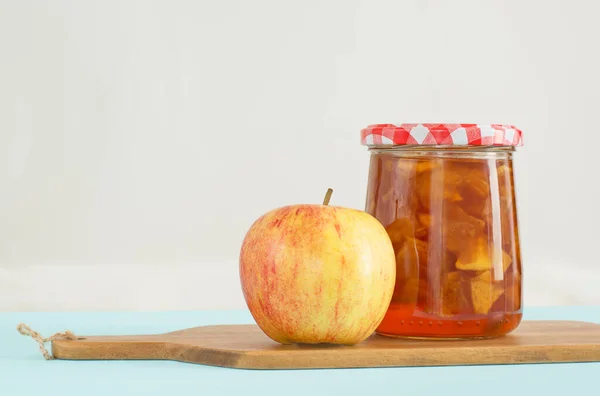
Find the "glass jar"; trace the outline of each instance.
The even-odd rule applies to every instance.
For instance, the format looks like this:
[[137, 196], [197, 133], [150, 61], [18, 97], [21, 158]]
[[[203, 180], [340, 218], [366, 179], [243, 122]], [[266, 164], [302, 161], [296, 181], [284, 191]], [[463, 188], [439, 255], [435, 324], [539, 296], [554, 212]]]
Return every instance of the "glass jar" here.
[[397, 276], [393, 297], [385, 317], [376, 331], [381, 335], [409, 338], [460, 339], [490, 338], [505, 335], [518, 327], [522, 317], [522, 275], [512, 158], [515, 147], [521, 145], [521, 132], [512, 126], [461, 124], [382, 124], [369, 126], [361, 132], [362, 143], [368, 146], [371, 154], [366, 205], [366, 211], [375, 217], [386, 227], [396, 254]]

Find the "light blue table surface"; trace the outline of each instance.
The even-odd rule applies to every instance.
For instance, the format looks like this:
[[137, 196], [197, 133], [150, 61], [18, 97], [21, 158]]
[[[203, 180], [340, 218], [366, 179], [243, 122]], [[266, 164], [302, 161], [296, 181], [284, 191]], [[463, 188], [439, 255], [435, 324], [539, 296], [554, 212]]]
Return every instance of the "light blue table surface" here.
[[[67, 329], [82, 335], [107, 334], [146, 334], [159, 333], [202, 325], [219, 324], [253, 323], [248, 311], [200, 311], [195, 312], [79, 313], [0, 313], [0, 395], [113, 395], [327, 395], [436, 395], [440, 396], [469, 395], [486, 396], [503, 395], [569, 395], [573, 394], [600, 395], [600, 363], [449, 367], [258, 371], [221, 368], [169, 361], [44, 361], [35, 342], [17, 333], [16, 326], [19, 322], [25, 322], [45, 336]], [[600, 322], [600, 307], [569, 307], [565, 308], [531, 308], [525, 311], [525, 319], [555, 319]]]

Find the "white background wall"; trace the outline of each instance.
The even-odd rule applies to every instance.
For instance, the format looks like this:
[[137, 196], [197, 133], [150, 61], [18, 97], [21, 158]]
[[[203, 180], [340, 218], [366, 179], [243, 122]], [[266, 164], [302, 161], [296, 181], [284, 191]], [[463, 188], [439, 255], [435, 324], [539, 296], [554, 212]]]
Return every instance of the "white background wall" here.
[[359, 145], [359, 129], [367, 124], [389, 122], [438, 122], [513, 123], [525, 131], [525, 146], [517, 153], [516, 168], [525, 271], [525, 297], [527, 305], [600, 304], [599, 220], [598, 111], [600, 103], [599, 4], [594, 1], [477, 0], [199, 1], [74, 1], [0, 0], [0, 310], [94, 310], [244, 308], [236, 267], [239, 247], [250, 222], [269, 209], [287, 204], [320, 202], [327, 187], [334, 187], [333, 204], [363, 209], [368, 165], [368, 151]]

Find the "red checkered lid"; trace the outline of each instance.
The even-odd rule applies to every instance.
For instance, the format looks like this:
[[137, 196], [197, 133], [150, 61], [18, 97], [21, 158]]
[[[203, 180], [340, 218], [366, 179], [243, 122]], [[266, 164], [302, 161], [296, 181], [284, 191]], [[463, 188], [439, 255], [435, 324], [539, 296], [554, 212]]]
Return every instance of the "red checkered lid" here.
[[416, 123], [414, 124], [377, 124], [369, 126], [361, 130], [361, 144], [368, 146], [376, 146], [417, 145], [442, 145], [465, 146], [522, 146], [522, 131], [510, 125], [489, 124], [485, 125], [477, 124], [452, 124]]

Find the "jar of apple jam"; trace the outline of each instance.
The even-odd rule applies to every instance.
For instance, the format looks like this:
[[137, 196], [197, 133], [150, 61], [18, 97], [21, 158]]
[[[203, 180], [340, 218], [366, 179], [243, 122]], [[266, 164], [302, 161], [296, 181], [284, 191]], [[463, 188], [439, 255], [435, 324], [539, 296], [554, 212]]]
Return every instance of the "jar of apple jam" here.
[[518, 327], [522, 317], [522, 275], [512, 158], [515, 147], [522, 145], [521, 131], [511, 126], [500, 125], [450, 124], [377, 124], [361, 130], [362, 144], [368, 146], [371, 154], [366, 203], [366, 211], [375, 217], [386, 227], [396, 254], [397, 275], [393, 297], [385, 317], [376, 331], [381, 335], [408, 338], [446, 339], [471, 339], [503, 336]]

